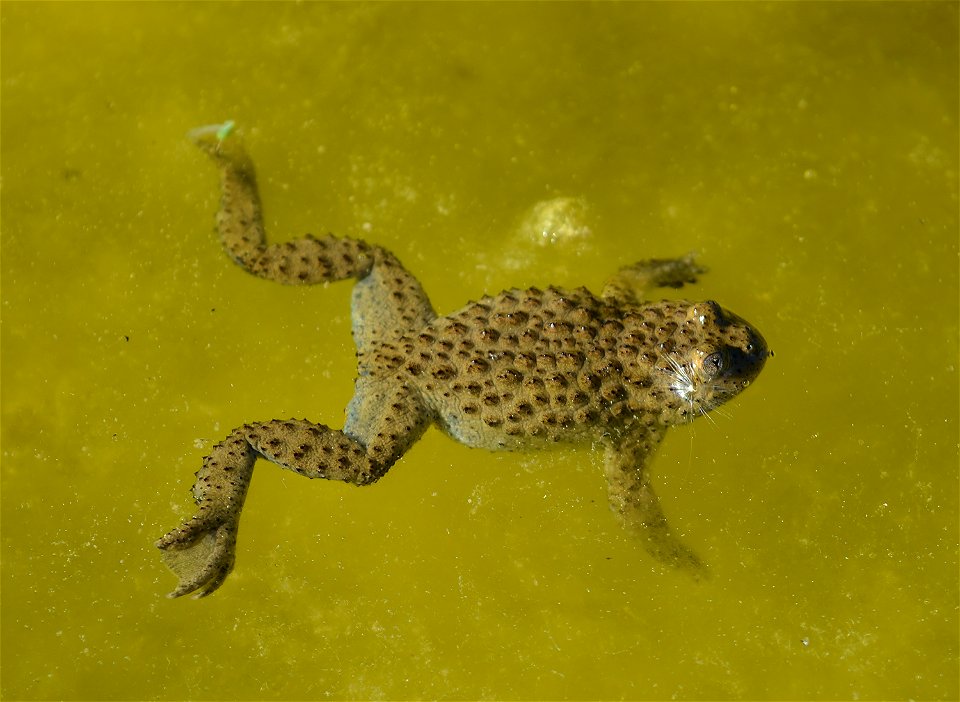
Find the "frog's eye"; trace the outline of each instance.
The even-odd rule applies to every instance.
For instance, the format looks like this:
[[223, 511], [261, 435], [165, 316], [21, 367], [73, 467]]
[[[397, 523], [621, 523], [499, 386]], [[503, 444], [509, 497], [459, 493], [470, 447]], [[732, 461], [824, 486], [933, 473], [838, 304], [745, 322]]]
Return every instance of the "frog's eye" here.
[[714, 378], [719, 374], [723, 367], [723, 358], [721, 352], [714, 352], [706, 357], [703, 361], [702, 366], [703, 373], [709, 378]]

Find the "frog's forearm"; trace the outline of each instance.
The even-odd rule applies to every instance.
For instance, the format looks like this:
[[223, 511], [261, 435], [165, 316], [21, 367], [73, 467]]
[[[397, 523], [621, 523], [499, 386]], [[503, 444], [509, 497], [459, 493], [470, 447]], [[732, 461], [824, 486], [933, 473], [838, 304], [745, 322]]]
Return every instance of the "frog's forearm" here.
[[610, 506], [628, 530], [640, 537], [647, 551], [661, 563], [686, 570], [698, 578], [706, 575], [705, 567], [698, 557], [675, 536], [670, 528], [650, 481], [648, 466], [665, 433], [661, 428], [643, 432], [626, 432], [615, 439], [609, 439], [605, 462]]

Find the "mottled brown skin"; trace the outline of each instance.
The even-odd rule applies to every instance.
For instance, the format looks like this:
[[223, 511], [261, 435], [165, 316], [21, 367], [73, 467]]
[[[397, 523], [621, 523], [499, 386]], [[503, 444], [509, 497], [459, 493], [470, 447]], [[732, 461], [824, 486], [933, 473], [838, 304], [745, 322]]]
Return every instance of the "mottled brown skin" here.
[[763, 338], [749, 324], [712, 301], [639, 302], [640, 291], [654, 287], [679, 287], [702, 271], [690, 259], [645, 261], [622, 268], [598, 298], [584, 288], [511, 290], [483, 298], [450, 315], [438, 318], [418, 281], [387, 250], [352, 238], [310, 237], [267, 246], [253, 166], [237, 138], [219, 139], [217, 126], [194, 131], [194, 140], [219, 165], [222, 203], [217, 218], [221, 242], [233, 259], [251, 274], [285, 284], [309, 284], [353, 278], [353, 334], [358, 353], [358, 379], [342, 431], [303, 420], [252, 422], [236, 429], [205, 458], [193, 490], [198, 507], [195, 517], [157, 541], [167, 563], [181, 580], [171, 596], [210, 594], [222, 584], [233, 566], [239, 516], [257, 457], [305, 476], [368, 485], [379, 480], [432, 423], [467, 446], [497, 450], [519, 450], [565, 443], [602, 443], [611, 507], [659, 561], [699, 573], [704, 565], [671, 533], [649, 480], [648, 462], [670, 426], [689, 422], [735, 396], [759, 374], [769, 353]]

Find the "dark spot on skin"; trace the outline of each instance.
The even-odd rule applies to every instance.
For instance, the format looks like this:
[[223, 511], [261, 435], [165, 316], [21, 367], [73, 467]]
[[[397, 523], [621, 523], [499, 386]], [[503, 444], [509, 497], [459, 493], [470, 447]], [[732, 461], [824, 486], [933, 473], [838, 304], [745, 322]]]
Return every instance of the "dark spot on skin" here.
[[523, 378], [523, 374], [514, 369], [505, 369], [497, 374], [497, 379], [504, 383], [513, 384], [519, 383]]
[[434, 369], [431, 374], [435, 379], [442, 380], [450, 379], [456, 375], [456, 370], [450, 366], [441, 366], [441, 367]]
[[489, 364], [486, 360], [478, 358], [473, 358], [467, 365], [467, 372], [471, 374], [481, 374], [486, 372], [489, 368]]

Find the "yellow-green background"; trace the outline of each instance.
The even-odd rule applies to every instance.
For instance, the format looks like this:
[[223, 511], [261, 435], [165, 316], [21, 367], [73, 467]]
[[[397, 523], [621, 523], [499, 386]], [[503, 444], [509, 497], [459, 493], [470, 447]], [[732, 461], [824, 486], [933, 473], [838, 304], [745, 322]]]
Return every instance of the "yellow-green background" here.
[[[232, 698], [956, 698], [958, 694], [958, 459], [957, 4], [22, 4], [2, 4], [2, 692], [5, 699]], [[656, 483], [674, 526], [709, 563], [714, 577], [701, 585], [657, 568], [608, 514], [598, 457], [587, 449], [540, 455], [474, 452], [431, 430], [379, 485], [364, 490], [306, 480], [261, 463], [244, 514], [236, 571], [215, 596], [199, 601], [163, 599], [174, 583], [151, 543], [191, 513], [187, 488], [207, 448], [243, 421], [294, 416], [339, 425], [353, 385], [347, 284], [293, 290], [255, 279], [231, 264], [210, 233], [217, 199], [215, 171], [183, 138], [189, 127], [235, 118], [260, 168], [268, 225], [273, 240], [324, 230], [361, 236], [392, 249], [419, 276], [440, 312], [509, 285], [601, 285], [608, 272], [631, 260], [696, 251], [712, 271], [685, 295], [715, 298], [758, 325], [777, 354], [754, 386], [716, 419], [673, 431], [656, 462]], [[584, 198], [591, 236], [540, 247], [518, 228], [536, 202], [560, 196]]]

